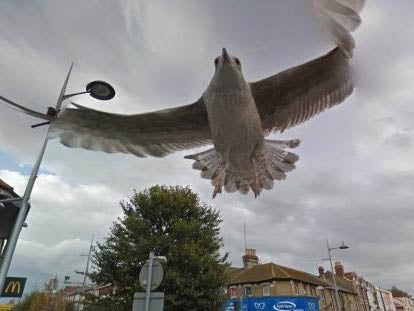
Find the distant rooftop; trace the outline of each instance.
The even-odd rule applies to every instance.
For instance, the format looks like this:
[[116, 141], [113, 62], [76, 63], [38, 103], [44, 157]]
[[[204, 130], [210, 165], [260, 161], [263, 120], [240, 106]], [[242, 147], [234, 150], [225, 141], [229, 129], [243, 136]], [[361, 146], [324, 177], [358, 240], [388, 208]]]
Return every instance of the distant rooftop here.
[[255, 282], [260, 282], [272, 280], [295, 280], [300, 281], [319, 286], [327, 286], [326, 282], [311, 274], [273, 263], [267, 263], [265, 264], [259, 264], [249, 269], [237, 268], [230, 268], [229, 273], [229, 278], [228, 285], [248, 283]]
[[[292, 280], [327, 288], [333, 288], [332, 272], [323, 272], [318, 276], [288, 267], [273, 263], [259, 264], [258, 258], [255, 253], [255, 249], [247, 249], [246, 253], [243, 257], [244, 264], [244, 268], [230, 267], [227, 272], [227, 280], [226, 285], [233, 285], [268, 282], [274, 280]], [[356, 293], [353, 287], [353, 282], [342, 277], [334, 276], [339, 290], [345, 292], [356, 294]]]

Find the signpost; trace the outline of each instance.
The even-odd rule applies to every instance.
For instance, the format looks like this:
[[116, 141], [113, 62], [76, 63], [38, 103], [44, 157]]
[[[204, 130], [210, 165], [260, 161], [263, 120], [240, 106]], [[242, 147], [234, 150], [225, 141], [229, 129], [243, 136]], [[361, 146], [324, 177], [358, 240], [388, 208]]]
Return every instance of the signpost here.
[[26, 281], [27, 278], [11, 277], [7, 277], [0, 296], [1, 297], [19, 298], [22, 297]]
[[[149, 284], [150, 287], [150, 291], [154, 290], [159, 287], [162, 281], [163, 277], [163, 269], [161, 264], [157, 261], [153, 261], [152, 264], [152, 272], [150, 275], [150, 262], [145, 263], [140, 272], [139, 279], [141, 286], [146, 289]], [[148, 281], [151, 276], [151, 282], [148, 282]]]
[[141, 286], [147, 291], [144, 293], [135, 293], [134, 296], [133, 307], [133, 311], [163, 311], [164, 301], [164, 292], [150, 292], [160, 286], [163, 278], [163, 269], [160, 261], [165, 262], [167, 261], [166, 257], [162, 256], [154, 256], [154, 252], [150, 252], [149, 258], [142, 268], [140, 272], [139, 279]]

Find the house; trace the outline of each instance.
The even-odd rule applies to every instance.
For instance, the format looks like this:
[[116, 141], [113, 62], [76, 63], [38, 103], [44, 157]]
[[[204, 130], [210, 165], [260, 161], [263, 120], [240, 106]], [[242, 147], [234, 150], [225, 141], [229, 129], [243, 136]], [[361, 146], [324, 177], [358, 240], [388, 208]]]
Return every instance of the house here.
[[[359, 311], [363, 310], [359, 302], [358, 295], [356, 291], [352, 281], [345, 279], [339, 275], [337, 270], [334, 275], [330, 270], [325, 272], [323, 267], [319, 267], [319, 278], [330, 285], [327, 287], [331, 292], [334, 291], [334, 279], [335, 277], [335, 282], [338, 289], [339, 303], [341, 308], [345, 310]], [[329, 301], [323, 305], [324, 299], [322, 295], [320, 304], [325, 306], [326, 310], [334, 310], [334, 304]]]
[[65, 300], [74, 304], [76, 309], [83, 310], [83, 305], [82, 300], [84, 299], [84, 295], [92, 294], [99, 298], [104, 298], [110, 295], [114, 294], [115, 290], [113, 285], [109, 283], [109, 284], [97, 286], [88, 287], [83, 289], [81, 286], [67, 286], [63, 291], [65, 294]]
[[[329, 280], [329, 276], [324, 273], [317, 276], [299, 270], [273, 263], [260, 264], [255, 249], [246, 249], [246, 253], [243, 257], [243, 268], [239, 268], [231, 267], [228, 271], [226, 286], [228, 298], [257, 297], [270, 296], [299, 296], [320, 297], [320, 311], [327, 311], [334, 310], [335, 296], [332, 283]], [[352, 286], [352, 282], [341, 281], [337, 283], [340, 296], [348, 310], [352, 311], [357, 310], [358, 297]]]
[[384, 311], [396, 311], [395, 305], [394, 305], [392, 293], [389, 291], [381, 289], [375, 286], [371, 283], [360, 276], [355, 272], [346, 272], [345, 274], [343, 264], [339, 261], [335, 263], [335, 269], [336, 273], [339, 277], [352, 282], [354, 288], [358, 295], [358, 298], [361, 311], [375, 311], [379, 310]]
[[397, 308], [397, 310], [412, 311], [414, 311], [414, 301], [412, 298], [408, 297], [394, 297], [394, 303], [399, 305], [403, 307]]
[[394, 302], [393, 295], [390, 291], [375, 287], [376, 294], [379, 307], [378, 310], [383, 311], [392, 311], [396, 310], [396, 306]]

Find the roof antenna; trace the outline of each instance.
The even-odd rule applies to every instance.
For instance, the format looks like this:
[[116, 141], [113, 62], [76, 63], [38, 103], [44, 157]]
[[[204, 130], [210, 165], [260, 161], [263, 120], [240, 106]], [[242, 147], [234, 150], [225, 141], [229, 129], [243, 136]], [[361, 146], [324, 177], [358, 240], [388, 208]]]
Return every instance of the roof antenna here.
[[245, 251], [247, 254], [247, 249], [246, 234], [246, 224], [245, 222], [243, 223], [244, 227], [244, 243]]

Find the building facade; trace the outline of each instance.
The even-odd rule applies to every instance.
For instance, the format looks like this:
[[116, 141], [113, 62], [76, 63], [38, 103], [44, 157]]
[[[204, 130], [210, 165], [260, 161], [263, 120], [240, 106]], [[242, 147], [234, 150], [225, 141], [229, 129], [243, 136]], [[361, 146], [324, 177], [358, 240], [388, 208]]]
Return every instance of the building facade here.
[[413, 298], [406, 296], [408, 297], [394, 297], [394, 303], [396, 306], [396, 310], [399, 311], [399, 310], [406, 311], [414, 311], [414, 299], [411, 299]]
[[[2, 257], [6, 242], [10, 235], [19, 211], [19, 200], [14, 202], [0, 203], [0, 258]], [[15, 193], [13, 188], [4, 181], [0, 179], [0, 200], [8, 200], [19, 199], [20, 197]]]
[[83, 300], [85, 295], [94, 295], [97, 297], [102, 299], [114, 294], [115, 293], [115, 289], [113, 285], [109, 283], [109, 284], [98, 286], [89, 287], [84, 289], [79, 286], [68, 286], [64, 289], [65, 297], [66, 301], [74, 304], [76, 310], [83, 310]]
[[335, 265], [336, 274], [341, 277], [352, 282], [354, 288], [357, 293], [360, 306], [362, 311], [396, 311], [396, 307], [395, 307], [392, 294], [390, 291], [384, 290], [374, 285], [360, 276], [355, 272], [349, 272], [345, 273], [343, 266], [341, 262], [336, 262]]
[[[239, 299], [246, 297], [281, 296], [300, 296], [319, 297], [320, 311], [330, 311], [335, 310], [335, 296], [332, 284], [324, 273], [318, 276], [284, 266], [273, 263], [259, 264], [259, 260], [254, 249], [246, 249], [246, 253], [243, 257], [243, 268], [229, 268], [226, 286], [228, 298]], [[359, 311], [358, 304], [358, 295], [353, 289], [351, 283], [342, 282], [338, 287], [341, 301], [347, 311]]]

